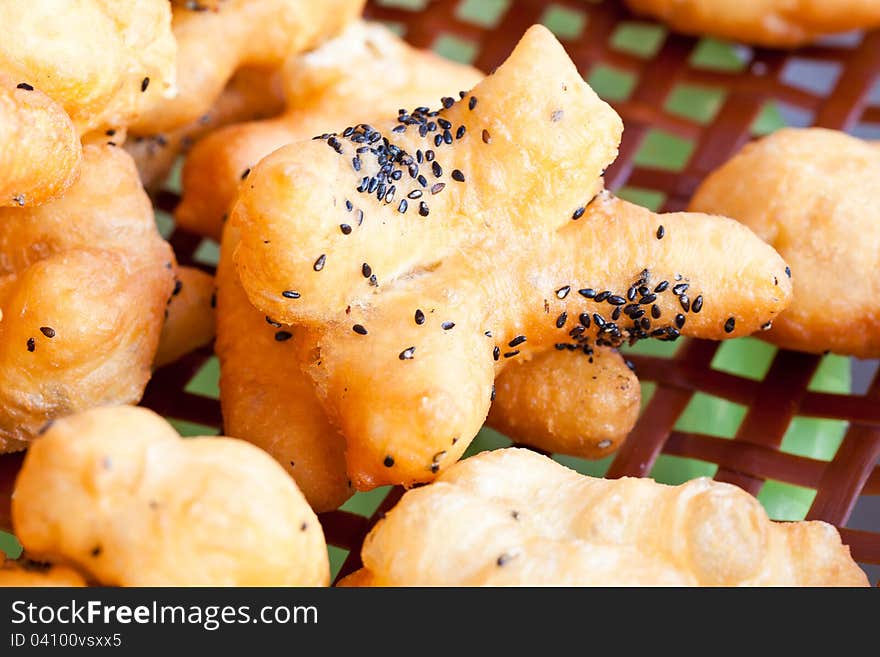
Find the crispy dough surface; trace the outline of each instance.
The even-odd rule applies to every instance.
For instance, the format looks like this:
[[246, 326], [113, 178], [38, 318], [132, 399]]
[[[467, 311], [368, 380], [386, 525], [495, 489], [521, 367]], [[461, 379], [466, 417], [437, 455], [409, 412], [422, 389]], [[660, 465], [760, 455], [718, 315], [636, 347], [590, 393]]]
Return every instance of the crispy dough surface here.
[[146, 110], [175, 92], [174, 62], [177, 49], [171, 29], [171, 10], [167, 0], [71, 0], [61, 3], [54, 0], [8, 0], [0, 5], [0, 22], [4, 27], [4, 36], [0, 44], [0, 69], [17, 82], [26, 82], [48, 95], [66, 110], [81, 135], [97, 129], [122, 127]]
[[208, 585], [219, 586], [262, 586], [327, 585], [330, 575], [322, 527], [294, 483], [267, 454], [243, 441], [222, 437], [181, 439], [167, 422], [151, 411], [137, 407], [104, 407], [59, 420], [30, 448], [18, 478], [13, 499], [13, 520], [16, 533], [30, 556], [50, 561], [69, 563], [103, 585], [142, 586]]
[[173, 252], [156, 230], [150, 203], [139, 183], [133, 162], [122, 150], [107, 146], [85, 146], [81, 177], [61, 198], [36, 208], [0, 208], [0, 427], [0, 452], [21, 449], [50, 419], [103, 404], [138, 401], [148, 379], [161, 328], [164, 311], [173, 286]]
[[653, 585], [746, 586], [773, 585], [834, 586], [867, 586], [867, 579], [832, 526], [821, 522], [773, 523], [758, 502], [738, 487], [701, 478], [673, 488], [647, 479], [606, 480], [583, 476], [529, 450], [510, 448], [481, 454], [456, 464], [431, 485], [410, 491], [370, 532], [361, 551], [365, 570], [354, 574], [345, 584], [381, 586], [467, 586], [560, 585], [639, 586]]
[[215, 294], [214, 277], [198, 269], [191, 267], [180, 267], [177, 271], [175, 285], [169, 302], [154, 361], [154, 367], [161, 367], [177, 360], [188, 353], [211, 342], [215, 332]]
[[880, 4], [873, 0], [626, 0], [632, 11], [666, 21], [674, 30], [697, 35], [708, 34], [723, 38], [772, 47], [794, 47], [809, 43], [824, 35], [858, 29], [869, 29], [880, 25]]
[[880, 357], [880, 284], [875, 273], [880, 269], [880, 148], [840, 132], [817, 129], [784, 129], [746, 147], [707, 178], [692, 199], [691, 210], [721, 213], [741, 221], [780, 252], [791, 266], [794, 286], [794, 300], [763, 337], [785, 348], [818, 353], [828, 350], [864, 358]]
[[598, 347], [589, 356], [578, 350], [551, 350], [538, 354], [529, 361], [512, 363], [495, 380], [495, 396], [486, 423], [517, 442], [551, 452], [598, 460], [617, 450], [638, 420], [641, 396], [639, 382], [620, 354], [608, 348]]
[[[283, 72], [287, 110], [275, 119], [233, 125], [216, 131], [198, 143], [187, 158], [182, 174], [183, 196], [174, 214], [178, 224], [193, 232], [219, 238], [224, 218], [229, 211], [245, 171], [254, 167], [262, 158], [278, 148], [359, 121], [366, 110], [374, 119], [395, 117], [398, 108], [437, 103], [440, 97], [455, 90], [472, 88], [483, 76], [474, 68], [446, 60], [428, 51], [412, 48], [382, 25], [356, 22], [337, 37], [311, 52], [290, 57]], [[357, 66], [350, 65], [353, 58], [359, 62]], [[374, 82], [364, 85], [365, 78]]]
[[37, 89], [19, 88], [20, 83], [0, 73], [0, 173], [0, 206], [18, 207], [39, 205], [59, 196], [72, 184], [78, 175], [82, 154], [78, 135], [74, 126], [62, 107]]
[[145, 135], [155, 134], [185, 125], [197, 119], [213, 105], [236, 70], [245, 66], [271, 67], [280, 65], [289, 54], [309, 49], [333, 35], [358, 16], [365, 0], [230, 0], [221, 4], [216, 11], [195, 11], [177, 4], [173, 10], [173, 33], [177, 43], [176, 71], [178, 92], [176, 96], [144, 113], [132, 126], [133, 133]]
[[[531, 28], [506, 63], [458, 103], [432, 117], [438, 126], [449, 120], [452, 145], [424, 136], [412, 125], [402, 135], [391, 131], [402, 123], [377, 123], [378, 129], [283, 147], [263, 160], [243, 184], [231, 218], [241, 237], [234, 256], [240, 280], [252, 303], [276, 322], [301, 325], [303, 360], [329, 416], [347, 438], [346, 462], [354, 485], [361, 490], [389, 483], [427, 482], [461, 455], [488, 415], [493, 380], [514, 357], [528, 358], [562, 341], [609, 346], [634, 336], [726, 338], [749, 334], [771, 320], [789, 302], [790, 286], [782, 259], [745, 227], [729, 219], [684, 213], [657, 215], [599, 192], [601, 170], [614, 158], [621, 128], [619, 118], [586, 85], [558, 42], [542, 27]], [[380, 166], [356, 139], [386, 140], [396, 149], [401, 172], [393, 202], [379, 201], [375, 177], [370, 184], [376, 194], [357, 192]], [[436, 150], [434, 160], [416, 172], [408, 151]], [[407, 213], [398, 208], [409, 197]]]
[[79, 587], [86, 586], [86, 582], [78, 572], [66, 566], [35, 563], [25, 559], [15, 560], [7, 559], [0, 564], [0, 587]]

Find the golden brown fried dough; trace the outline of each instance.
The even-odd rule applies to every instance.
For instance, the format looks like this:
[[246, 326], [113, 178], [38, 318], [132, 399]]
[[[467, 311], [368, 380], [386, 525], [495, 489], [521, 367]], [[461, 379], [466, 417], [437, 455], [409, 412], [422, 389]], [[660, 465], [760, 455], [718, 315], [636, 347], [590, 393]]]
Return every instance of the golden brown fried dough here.
[[399, 108], [435, 103], [451, 90], [469, 89], [483, 77], [475, 68], [445, 60], [431, 52], [412, 48], [382, 25], [357, 22], [348, 27], [341, 35], [312, 52], [293, 57], [287, 62], [284, 73], [288, 111], [276, 119], [230, 126], [217, 131], [199, 142], [188, 156], [183, 171], [183, 197], [174, 215], [179, 226], [219, 240], [223, 222], [245, 173], [271, 152], [289, 143], [306, 140], [342, 125], [354, 124], [366, 111], [373, 118], [394, 117]]
[[18, 83], [0, 73], [0, 206], [32, 206], [42, 204], [64, 192], [75, 181], [81, 159], [81, 148], [76, 130], [62, 107], [28, 84]]
[[0, 553], [0, 587], [84, 587], [86, 583], [82, 576], [74, 570], [66, 566], [48, 564], [35, 562], [25, 558], [17, 560], [3, 559], [4, 554]]
[[340, 30], [360, 13], [365, 0], [325, 0], [319, 3], [312, 0], [229, 0], [219, 5], [217, 11], [199, 11], [178, 5], [174, 6], [173, 31], [177, 44], [177, 96], [146, 113], [133, 124], [132, 132], [143, 135], [156, 134], [185, 125], [197, 119], [213, 105], [236, 70], [244, 66], [271, 67], [280, 65], [289, 54], [312, 48]]
[[867, 358], [880, 357], [880, 294], [875, 276], [880, 266], [880, 151], [872, 145], [839, 132], [817, 129], [784, 129], [747, 147], [706, 179], [690, 203], [692, 210], [721, 213], [739, 220], [776, 248], [790, 264], [794, 279], [794, 301], [762, 337], [782, 347], [815, 353], [827, 351]]
[[16, 534], [32, 557], [69, 562], [103, 585], [142, 586], [262, 586], [327, 585], [330, 575], [321, 525], [292, 480], [262, 451], [245, 442], [224, 437], [180, 438], [170, 425], [152, 411], [136, 407], [103, 407], [57, 421], [29, 450], [17, 481], [13, 503], [13, 517]]
[[579, 350], [553, 350], [538, 354], [528, 362], [515, 362], [505, 368], [495, 381], [495, 397], [486, 422], [516, 442], [532, 446], [546, 451], [593, 459], [602, 458], [616, 451], [634, 426], [639, 414], [641, 396], [639, 382], [620, 354], [615, 350], [599, 347], [590, 356]]
[[85, 146], [80, 178], [61, 198], [37, 208], [0, 208], [0, 452], [21, 449], [50, 419], [103, 404], [139, 401], [147, 380], [160, 333], [165, 306], [173, 287], [173, 252], [156, 230], [151, 205], [139, 182], [133, 162], [125, 152], [110, 146]]
[[278, 114], [283, 108], [280, 73], [276, 70], [247, 67], [238, 71], [228, 84], [212, 108], [207, 112], [187, 125], [157, 135], [133, 135], [125, 143], [124, 147], [135, 160], [144, 186], [149, 190], [158, 189], [166, 180], [178, 157], [189, 150], [195, 142], [219, 127], [232, 123], [266, 118]]
[[345, 443], [337, 428], [330, 423], [317, 396], [312, 379], [300, 370], [295, 344], [297, 329], [279, 324], [251, 306], [238, 280], [231, 257], [238, 238], [234, 229], [229, 226], [225, 229], [217, 275], [217, 340], [215, 348], [221, 363], [220, 389], [224, 428], [229, 435], [246, 439], [271, 454], [296, 481], [312, 508], [319, 512], [337, 508], [354, 492], [347, 480], [344, 454]]
[[0, 5], [0, 21], [4, 34], [0, 44], [0, 69], [15, 81], [28, 83], [46, 94], [64, 107], [81, 135], [96, 129], [122, 127], [149, 107], [174, 93], [174, 66], [176, 47], [172, 34], [170, 4], [165, 0], [71, 0], [61, 3], [54, 0], [7, 0]]
[[626, 0], [634, 12], [662, 20], [675, 30], [690, 34], [701, 35], [706, 34], [747, 43], [772, 47], [794, 47], [812, 42], [824, 35], [880, 26], [880, 3], [873, 0]]
[[[303, 357], [329, 416], [347, 438], [347, 468], [356, 488], [425, 482], [460, 456], [487, 416], [493, 380], [513, 358], [534, 356], [560, 342], [607, 346], [645, 337], [675, 338], [680, 334], [715, 339], [749, 334], [774, 317], [789, 302], [790, 286], [782, 259], [748, 229], [729, 219], [689, 214], [657, 215], [601, 193], [589, 204], [601, 185], [599, 174], [614, 157], [621, 129], [619, 117], [588, 88], [558, 42], [545, 28], [531, 28], [506, 63], [459, 102], [436, 114], [406, 114], [396, 123], [380, 123], [280, 149], [260, 162], [242, 187], [231, 219], [242, 237], [234, 255], [241, 282], [252, 303], [277, 322], [301, 325]], [[379, 181], [375, 174], [385, 165], [401, 177]], [[418, 122], [438, 126], [420, 137]], [[370, 141], [382, 148], [356, 152]]]
[[361, 554], [365, 568], [344, 583], [352, 585], [396, 586], [643, 586], [647, 585], [698, 586], [865, 586], [869, 583], [832, 526], [822, 522], [772, 523], [758, 501], [737, 487], [703, 478], [672, 488], [647, 479], [606, 480], [581, 475], [529, 450], [509, 448], [477, 455], [453, 466], [429, 486], [409, 491], [366, 537]]
[[184, 355], [211, 342], [214, 336], [215, 324], [214, 315], [215, 295], [214, 278], [203, 271], [190, 267], [180, 267], [177, 271], [175, 285], [168, 305], [167, 312], [160, 336], [159, 344], [154, 360], [154, 367], [161, 367], [177, 360]]

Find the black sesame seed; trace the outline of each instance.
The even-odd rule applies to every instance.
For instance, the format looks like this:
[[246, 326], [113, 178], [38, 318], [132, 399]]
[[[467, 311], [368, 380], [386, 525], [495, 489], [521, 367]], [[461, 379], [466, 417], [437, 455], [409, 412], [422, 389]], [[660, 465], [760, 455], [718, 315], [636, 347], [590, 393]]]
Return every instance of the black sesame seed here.
[[51, 339], [55, 337], [56, 331], [50, 327], [44, 326], [39, 329], [44, 336]]
[[445, 321], [441, 323], [441, 328], [444, 330], [449, 330], [453, 328], [454, 328], [455, 324], [454, 322], [449, 321]]
[[522, 335], [518, 335], [508, 343], [508, 347], [515, 347], [523, 343], [527, 340], [526, 336]]
[[596, 295], [595, 289], [588, 288], [584, 289], [581, 289], [577, 292], [584, 297], [589, 299], [594, 298]]
[[579, 315], [579, 322], [585, 329], [590, 327], [591, 323], [591, 318], [589, 314], [585, 312]]
[[372, 274], [372, 270], [369, 264], [367, 263], [363, 263], [362, 266], [362, 274], [364, 278], [369, 278]]
[[438, 118], [437, 120], [437, 124], [443, 129], [449, 129], [452, 127], [452, 123], [447, 120], [443, 118]]
[[399, 357], [400, 360], [409, 360], [414, 358], [415, 346], [411, 346], [400, 352]]
[[496, 562], [499, 567], [502, 567], [511, 560], [511, 556], [507, 554], [502, 554], [497, 558]]
[[392, 456], [386, 456], [383, 461], [383, 465], [388, 468], [393, 467], [395, 462]]
[[423, 193], [421, 190], [413, 190], [408, 194], [408, 198], [414, 200], [418, 199], [422, 197]]
[[440, 192], [445, 188], [445, 183], [436, 183], [431, 187], [430, 191], [432, 195], [435, 195]]
[[654, 288], [654, 292], [657, 293], [661, 293], [665, 291], [669, 286], [669, 282], [665, 280], [664, 280]]
[[626, 299], [620, 296], [616, 295], [612, 295], [607, 298], [607, 302], [612, 305], [618, 306], [622, 306], [626, 303]]
[[443, 142], [447, 144], [452, 144], [453, 142], [453, 138], [451, 133], [448, 129], [443, 131], [442, 136]]
[[377, 276], [374, 274], [369, 277], [369, 284], [374, 287], [378, 286]]
[[352, 231], [352, 227], [350, 225], [346, 224], [340, 224], [340, 228], [341, 232], [345, 235], [349, 235]]
[[361, 169], [361, 162], [360, 157], [356, 155], [352, 160], [352, 166], [355, 171], [360, 171]]
[[475, 96], [471, 96], [468, 103], [468, 110], [472, 110], [476, 107], [477, 103], [477, 99]]
[[638, 303], [641, 305], [646, 305], [651, 304], [657, 299], [656, 294], [647, 294], [639, 299]]
[[556, 319], [556, 328], [560, 329], [563, 328], [567, 321], [567, 312], [563, 311]]
[[417, 181], [423, 188], [427, 186], [427, 182], [426, 178], [422, 175], [417, 176]]
[[663, 225], [660, 225], [657, 230], [656, 232], [656, 236], [658, 240], [663, 238], [665, 235], [665, 229]]
[[556, 290], [555, 294], [556, 294], [557, 298], [561, 299], [565, 299], [568, 295], [570, 291], [571, 287], [567, 285]]
[[597, 312], [592, 315], [593, 320], [597, 327], [601, 328], [605, 326], [606, 322], [604, 318], [600, 315]]
[[273, 327], [277, 328], [281, 328], [282, 324], [277, 322], [272, 319], [267, 315], [265, 318], [266, 323]]
[[690, 303], [689, 298], [686, 294], [682, 294], [679, 298], [680, 305], [686, 312], [690, 312]]
[[148, 87], [150, 82], [150, 78], [148, 77], [144, 77], [141, 82], [141, 91], [144, 92], [146, 91]]
[[693, 302], [691, 308], [692, 312], [696, 313], [700, 312], [703, 306], [703, 296], [699, 295]]
[[16, 85], [16, 88], [28, 91], [33, 91], [35, 88], [31, 85], [23, 82]]
[[427, 217], [429, 214], [429, 209], [427, 205], [424, 201], [421, 201], [419, 205], [419, 215], [423, 217]]
[[454, 169], [451, 174], [452, 179], [458, 182], [464, 182], [465, 178], [464, 174], [458, 169]]
[[496, 397], [496, 389], [495, 384], [493, 384], [491, 390], [490, 397], [490, 401], [494, 401]]
[[675, 324], [678, 329], [681, 329], [684, 325], [686, 320], [685, 315], [679, 313], [679, 314], [676, 315], [675, 320]]
[[676, 295], [681, 295], [688, 290], [689, 286], [687, 283], [681, 283], [673, 286], [673, 293]]
[[595, 301], [600, 303], [603, 302], [611, 296], [611, 292], [606, 290], [599, 293], [595, 296]]
[[326, 260], [326, 254], [321, 254], [316, 260], [313, 265], [314, 271], [319, 272], [324, 268]]
[[363, 223], [364, 215], [363, 211], [359, 208], [355, 214], [355, 217], [358, 225], [360, 225]]
[[442, 168], [439, 163], [435, 160], [432, 164], [432, 172], [434, 176], [438, 178], [442, 176]]
[[408, 203], [406, 199], [402, 199], [399, 204], [397, 209], [399, 213], [404, 213], [407, 211], [408, 207]]
[[585, 212], [585, 208], [586, 207], [583, 206], [579, 207], [573, 212], [572, 216], [572, 220], [577, 220], [581, 218]]
[[425, 323], [425, 315], [420, 309], [416, 309], [414, 316], [414, 320], [417, 325], [421, 325]]
[[493, 350], [493, 360], [498, 361], [500, 357], [500, 348], [496, 345]]
[[460, 125], [457, 130], [455, 136], [458, 140], [462, 139], [463, 137], [466, 133], [466, 128], [464, 125]]
[[651, 314], [654, 319], [657, 319], [661, 317], [661, 311], [660, 307], [655, 304], [656, 305], [653, 305], [651, 310]]
[[275, 341], [279, 342], [283, 342], [288, 340], [292, 337], [292, 333], [288, 331], [284, 330], [280, 330], [275, 333], [274, 337]]
[[35, 340], [32, 336], [30, 339], [29, 337], [26, 343], [28, 352], [34, 352], [35, 350]]
[[790, 278], [791, 278], [792, 275], [791, 270], [789, 266], [786, 266], [785, 271], [787, 277]]
[[509, 358], [517, 356], [520, 352], [519, 350], [515, 350], [504, 353], [504, 358]]
[[437, 147], [441, 146], [443, 142], [443, 138], [441, 134], [437, 134], [434, 138], [434, 143], [435, 147]]
[[360, 324], [356, 324], [352, 326], [352, 330], [356, 333], [360, 335], [367, 335], [368, 333], [367, 329], [362, 325]]
[[725, 323], [724, 328], [725, 333], [732, 333], [735, 328], [735, 317], [730, 317]]
[[283, 297], [291, 299], [299, 299], [301, 295], [298, 292], [290, 290], [286, 290], [281, 293]]
[[435, 154], [433, 150], [429, 149], [425, 151], [425, 157], [426, 161], [431, 162], [435, 159]]
[[614, 308], [611, 315], [612, 320], [616, 321], [620, 318], [622, 309], [619, 306]]

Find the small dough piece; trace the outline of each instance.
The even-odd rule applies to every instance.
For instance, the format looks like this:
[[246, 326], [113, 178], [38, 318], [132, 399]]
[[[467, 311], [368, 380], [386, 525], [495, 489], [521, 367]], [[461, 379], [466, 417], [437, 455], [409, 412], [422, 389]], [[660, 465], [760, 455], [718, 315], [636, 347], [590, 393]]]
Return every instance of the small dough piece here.
[[145, 110], [167, 98], [175, 92], [174, 66], [177, 49], [171, 28], [171, 10], [167, 0], [68, 0], [60, 3], [56, 0], [5, 0], [0, 6], [0, 23], [3, 27], [3, 37], [0, 41], [0, 70], [16, 81], [30, 84], [63, 106], [81, 135], [99, 129], [123, 127]]
[[366, 110], [372, 118], [393, 118], [400, 108], [431, 104], [453, 90], [470, 89], [482, 79], [482, 74], [472, 67], [446, 60], [429, 51], [414, 48], [380, 24], [355, 22], [337, 37], [313, 51], [290, 57], [283, 72], [287, 110], [278, 118], [232, 125], [216, 131], [198, 143], [186, 159], [182, 174], [183, 196], [174, 214], [177, 224], [190, 231], [217, 239], [244, 175], [264, 157], [283, 145], [306, 140], [342, 125], [355, 124]]
[[228, 0], [219, 4], [216, 11], [199, 11], [177, 4], [173, 11], [173, 33], [177, 43], [177, 95], [168, 101], [152, 108], [131, 125], [132, 133], [144, 135], [156, 134], [189, 124], [211, 108], [234, 73], [242, 66], [272, 67], [280, 65], [288, 55], [315, 47], [323, 40], [334, 35], [360, 14], [365, 0]]
[[175, 286], [168, 304], [167, 312], [160, 336], [159, 344], [154, 360], [154, 367], [158, 368], [173, 362], [190, 352], [211, 342], [214, 337], [215, 321], [214, 315], [215, 297], [214, 278], [201, 270], [191, 267], [180, 267], [177, 271]]
[[0, 452], [20, 450], [52, 419], [99, 405], [139, 401], [149, 377], [166, 305], [173, 289], [174, 255], [156, 229], [151, 205], [141, 186], [132, 159], [119, 148], [91, 145], [84, 147], [80, 179], [59, 199], [35, 208], [0, 208]]
[[880, 26], [880, 3], [873, 0], [627, 0], [627, 4], [634, 12], [664, 21], [673, 29], [688, 34], [701, 35], [705, 34], [756, 45], [791, 48], [810, 43], [825, 35]]
[[[81, 574], [66, 566], [35, 562], [24, 557], [17, 560], [7, 559], [0, 562], [0, 587], [83, 587], [87, 585]], [[0, 561], [4, 558], [0, 551]]]
[[349, 577], [343, 584], [365, 586], [868, 586], [866, 575], [852, 559], [834, 527], [822, 522], [774, 523], [757, 500], [735, 486], [702, 478], [672, 488], [647, 479], [628, 478], [611, 480], [583, 476], [543, 456], [523, 449], [508, 448], [480, 454], [454, 465], [431, 485], [407, 492], [366, 537], [361, 554], [365, 569]]
[[321, 586], [329, 584], [328, 556], [320, 523], [293, 482], [267, 454], [243, 441], [222, 437], [181, 438], [166, 421], [148, 409], [124, 406], [95, 409], [57, 421], [29, 450], [17, 481], [13, 503], [13, 518], [16, 534], [29, 554], [36, 558], [69, 562], [104, 586]]
[[190, 123], [163, 133], [148, 135], [131, 135], [123, 146], [135, 160], [144, 186], [151, 191], [159, 189], [166, 181], [179, 156], [189, 151], [193, 144], [220, 127], [237, 122], [263, 119], [277, 115], [283, 108], [280, 73], [275, 69], [244, 67], [235, 74], [211, 109]]
[[82, 152], [77, 132], [63, 108], [38, 90], [25, 86], [0, 73], [0, 173], [0, 206], [25, 207], [39, 205], [59, 196], [72, 184], [78, 175]]
[[589, 89], [561, 46], [545, 27], [530, 28], [506, 63], [459, 101], [442, 111], [405, 113], [395, 122], [380, 122], [279, 149], [259, 163], [241, 188], [231, 219], [241, 238], [234, 255], [239, 278], [252, 304], [278, 323], [300, 326], [301, 356], [331, 420], [346, 435], [348, 472], [358, 490], [391, 483], [424, 483], [459, 458], [488, 415], [493, 380], [514, 357], [528, 358], [561, 342], [614, 347], [629, 339], [686, 335], [715, 339], [751, 334], [787, 306], [791, 292], [782, 258], [749, 230], [731, 219], [683, 213], [659, 215], [601, 193], [600, 173], [614, 158], [622, 127], [618, 116]]
[[700, 187], [691, 202], [691, 210], [723, 214], [741, 221], [780, 252], [790, 265], [794, 284], [794, 301], [762, 337], [784, 348], [815, 353], [827, 351], [864, 358], [880, 358], [880, 285], [876, 274], [880, 267], [880, 147], [836, 131], [813, 128], [781, 130], [748, 146], [709, 176]]
[[626, 438], [638, 419], [641, 396], [638, 379], [618, 351], [598, 346], [589, 356], [580, 350], [556, 349], [544, 352], [525, 362], [515, 362], [502, 371], [495, 381], [495, 397], [486, 423], [516, 442], [548, 451], [590, 459], [600, 459], [616, 451]]

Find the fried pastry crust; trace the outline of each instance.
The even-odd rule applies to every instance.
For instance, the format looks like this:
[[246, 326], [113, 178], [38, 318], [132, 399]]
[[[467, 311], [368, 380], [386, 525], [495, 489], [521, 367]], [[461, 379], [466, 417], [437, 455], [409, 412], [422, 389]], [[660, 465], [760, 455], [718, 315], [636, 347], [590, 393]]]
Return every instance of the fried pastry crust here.
[[[412, 48], [382, 25], [358, 22], [348, 27], [342, 34], [314, 51], [290, 58], [283, 71], [287, 111], [276, 119], [234, 125], [218, 130], [199, 142], [187, 157], [182, 174], [183, 196], [175, 214], [176, 222], [187, 230], [219, 239], [223, 223], [243, 178], [266, 155], [286, 144], [307, 140], [330, 129], [357, 122], [365, 110], [374, 118], [392, 118], [399, 108], [438, 102], [439, 98], [452, 90], [469, 89], [482, 79], [482, 74], [474, 68], [446, 60], [428, 51]], [[364, 85], [365, 78], [374, 82]]]
[[132, 132], [143, 135], [156, 134], [182, 126], [196, 120], [212, 107], [233, 74], [242, 66], [272, 67], [280, 65], [289, 54], [313, 48], [323, 40], [332, 36], [358, 16], [365, 0], [229, 0], [220, 4], [216, 11], [191, 10], [188, 5], [175, 5], [173, 13], [173, 32], [178, 46], [176, 67], [178, 94], [172, 99], [146, 112], [132, 125]]
[[4, 34], [0, 44], [0, 69], [17, 82], [25, 82], [42, 91], [65, 108], [81, 136], [91, 130], [122, 127], [146, 110], [174, 93], [174, 68], [176, 45], [171, 29], [171, 10], [167, 0], [71, 0], [61, 3], [54, 0], [8, 0], [0, 5], [0, 21]]
[[275, 69], [244, 67], [234, 75], [210, 110], [190, 123], [163, 133], [148, 135], [132, 135], [123, 146], [135, 160], [144, 186], [150, 191], [159, 189], [167, 179], [178, 157], [188, 152], [196, 142], [220, 127], [237, 122], [264, 119], [278, 114], [283, 108], [280, 73]]
[[180, 438], [170, 425], [152, 411], [137, 407], [104, 407], [59, 420], [29, 450], [17, 482], [12, 505], [15, 531], [28, 553], [36, 558], [69, 563], [101, 584], [129, 586], [263, 586], [326, 585], [330, 579], [327, 552], [320, 523], [293, 482], [267, 454], [243, 441], [222, 437]]
[[495, 396], [486, 422], [516, 442], [552, 452], [592, 459], [600, 459], [616, 451], [634, 426], [639, 414], [641, 394], [638, 380], [619, 352], [606, 347], [597, 347], [590, 356], [578, 350], [559, 349], [542, 352], [526, 362], [514, 362], [502, 371], [495, 381]]
[[0, 73], [0, 173], [0, 206], [27, 207], [39, 205], [57, 197], [67, 189], [76, 178], [82, 155], [79, 139], [75, 128], [63, 108], [47, 96], [26, 83], [22, 84]]
[[770, 520], [757, 500], [735, 486], [700, 478], [672, 488], [647, 479], [608, 480], [583, 476], [529, 450], [509, 448], [480, 454], [454, 465], [432, 485], [407, 492], [366, 537], [361, 554], [365, 568], [343, 582], [348, 585], [365, 586], [571, 586], [690, 586], [867, 586], [867, 579], [832, 526], [822, 522], [775, 523]]
[[870, 359], [880, 356], [880, 298], [875, 274], [880, 268], [880, 148], [840, 132], [815, 128], [811, 129], [785, 129], [748, 146], [704, 180], [691, 202], [691, 210], [721, 213], [741, 221], [778, 250], [790, 264], [794, 283], [794, 300], [763, 337], [784, 348], [817, 353], [828, 351]]
[[[691, 214], [658, 215], [598, 192], [601, 171], [614, 157], [621, 128], [619, 117], [591, 91], [548, 30], [534, 26], [504, 65], [460, 101], [437, 114], [415, 113], [438, 128], [419, 137], [419, 119], [405, 113], [399, 122], [358, 129], [283, 148], [261, 161], [241, 190], [231, 218], [242, 238], [234, 254], [240, 279], [251, 302], [277, 322], [301, 325], [303, 359], [331, 419], [348, 439], [347, 467], [356, 488], [425, 482], [460, 456], [487, 416], [494, 377], [515, 357], [528, 358], [559, 343], [610, 346], [645, 337], [675, 338], [682, 334], [715, 339], [749, 334], [777, 315], [789, 302], [790, 286], [782, 259], [747, 228], [729, 219]], [[379, 158], [404, 175], [378, 183]], [[355, 151], [371, 140], [382, 145], [378, 155]], [[418, 151], [426, 154], [417, 172]]]
[[17, 560], [7, 559], [0, 564], [0, 587], [81, 587], [86, 586], [86, 582], [78, 572], [66, 566], [34, 562], [26, 558]]
[[166, 303], [172, 293], [174, 257], [170, 248], [156, 230], [151, 207], [129, 156], [113, 146], [85, 146], [81, 176], [62, 198], [35, 208], [0, 208], [0, 432], [0, 452], [20, 449], [51, 419], [103, 404], [134, 402], [139, 400], [150, 374]]
[[771, 47], [795, 47], [812, 42], [824, 35], [880, 26], [880, 4], [873, 0], [731, 0], [626, 0], [634, 12], [665, 21], [673, 30], [696, 35], [707, 34], [722, 38]]
[[214, 308], [215, 304], [215, 293], [214, 278], [201, 270], [191, 267], [179, 267], [177, 271], [175, 284], [169, 302], [154, 361], [154, 367], [161, 367], [177, 360], [184, 355], [211, 342], [214, 336], [215, 328]]

